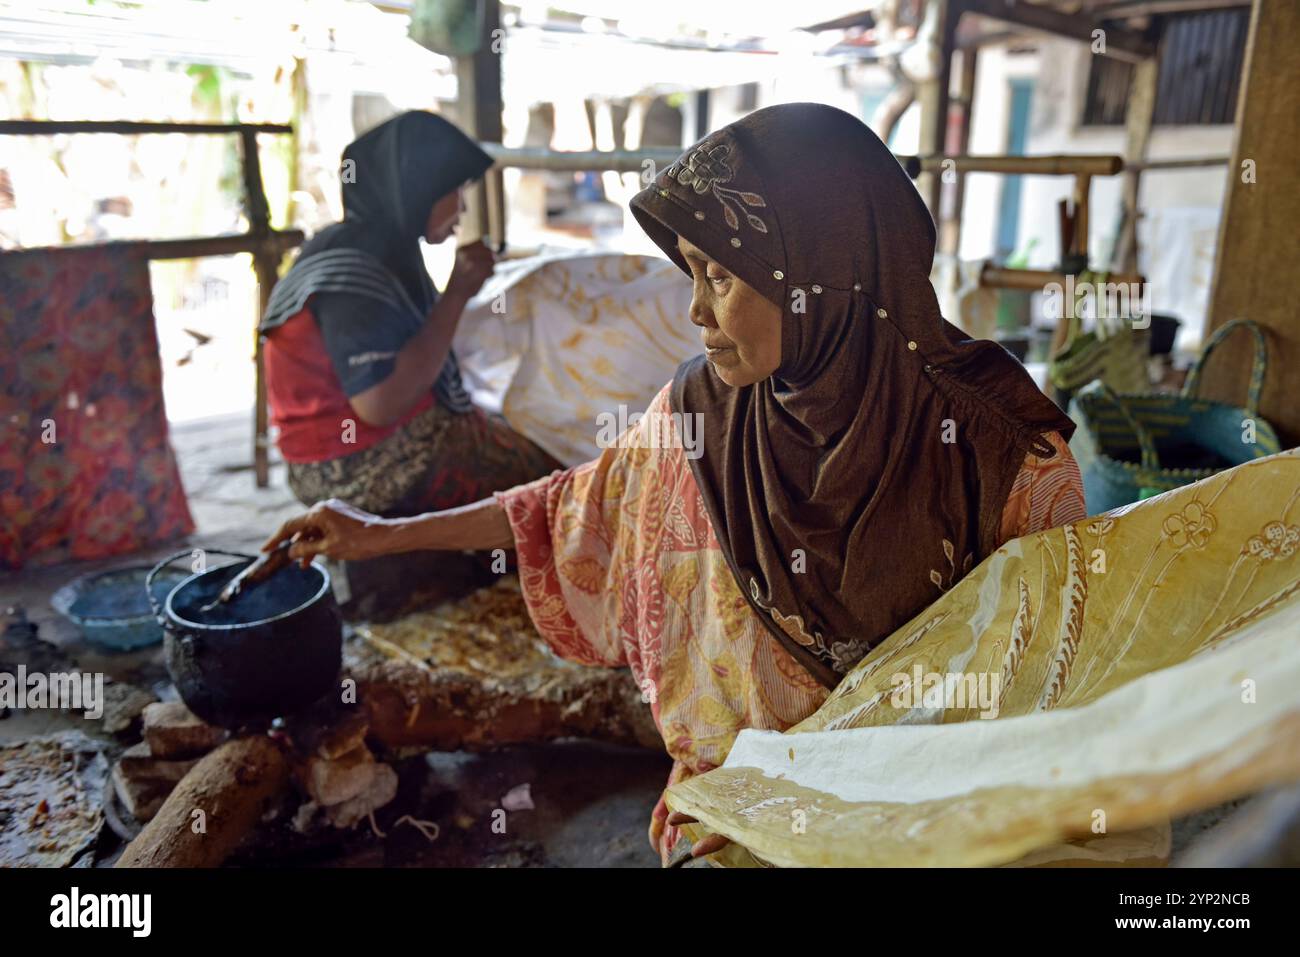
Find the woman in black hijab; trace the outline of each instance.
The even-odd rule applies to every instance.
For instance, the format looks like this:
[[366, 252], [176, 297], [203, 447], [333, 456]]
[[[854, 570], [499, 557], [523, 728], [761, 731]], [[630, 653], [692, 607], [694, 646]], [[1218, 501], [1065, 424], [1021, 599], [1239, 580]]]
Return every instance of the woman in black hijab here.
[[418, 241], [440, 243], [451, 237], [463, 208], [462, 189], [483, 175], [493, 163], [477, 144], [444, 118], [414, 110], [379, 125], [348, 145], [342, 158], [344, 220], [321, 231], [304, 245], [293, 267], [275, 289], [261, 325], [271, 414], [294, 494], [306, 504], [337, 497], [377, 514], [402, 515], [461, 505], [559, 468], [560, 464], [505, 423], [475, 407], [464, 390], [451, 342], [464, 308], [493, 270], [494, 254], [480, 241], [460, 248], [447, 288], [439, 295], [426, 270]]

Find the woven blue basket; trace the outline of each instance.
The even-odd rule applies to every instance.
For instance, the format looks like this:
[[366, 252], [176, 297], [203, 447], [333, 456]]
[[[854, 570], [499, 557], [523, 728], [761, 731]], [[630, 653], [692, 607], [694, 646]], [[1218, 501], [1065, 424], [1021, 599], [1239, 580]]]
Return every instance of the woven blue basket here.
[[[1225, 469], [1281, 451], [1281, 444], [1273, 427], [1257, 414], [1267, 363], [1266, 343], [1259, 327], [1249, 320], [1234, 320], [1217, 329], [1189, 374], [1181, 394], [1117, 394], [1098, 380], [1079, 390], [1071, 404], [1071, 414], [1081, 425], [1070, 445], [1082, 471], [1088, 514], [1096, 514], [1200, 480]], [[1241, 407], [1195, 397], [1204, 364], [1216, 347], [1237, 328], [1252, 332], [1256, 345], [1246, 406]], [[1175, 459], [1191, 460], [1189, 465], [1170, 466]]]

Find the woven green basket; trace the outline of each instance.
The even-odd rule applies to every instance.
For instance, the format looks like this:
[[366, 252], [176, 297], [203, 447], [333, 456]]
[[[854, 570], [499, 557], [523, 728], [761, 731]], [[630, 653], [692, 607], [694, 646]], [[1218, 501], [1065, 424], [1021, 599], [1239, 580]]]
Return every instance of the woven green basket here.
[[1048, 379], [1062, 393], [1070, 393], [1099, 378], [1113, 389], [1123, 392], [1136, 392], [1149, 386], [1146, 368], [1151, 346], [1150, 328], [1136, 328], [1130, 321], [1100, 314], [1096, 317], [1096, 328], [1084, 333], [1079, 309], [1085, 289], [1097, 289], [1105, 286], [1108, 274], [1086, 271], [1079, 274], [1079, 289], [1074, 306], [1066, 315], [1067, 335], [1065, 344], [1048, 362]]
[[[1234, 320], [1217, 329], [1190, 372], [1181, 394], [1119, 394], [1098, 380], [1078, 391], [1071, 404], [1071, 414], [1081, 425], [1070, 445], [1082, 472], [1088, 511], [1093, 515], [1194, 482], [1223, 470], [1282, 450], [1275, 429], [1257, 413], [1267, 364], [1266, 342], [1259, 326], [1248, 320]], [[1203, 367], [1214, 349], [1238, 327], [1252, 332], [1256, 345], [1246, 405], [1242, 407], [1195, 397]]]

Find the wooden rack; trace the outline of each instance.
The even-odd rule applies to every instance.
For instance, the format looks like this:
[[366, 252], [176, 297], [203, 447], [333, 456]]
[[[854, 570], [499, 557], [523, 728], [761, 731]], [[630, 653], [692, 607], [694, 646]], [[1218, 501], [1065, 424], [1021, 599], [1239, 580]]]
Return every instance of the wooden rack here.
[[[920, 157], [921, 172], [936, 175], [951, 169], [957, 176], [956, 204], [961, 205], [965, 174], [978, 172], [1011, 175], [1069, 175], [1075, 177], [1072, 198], [1075, 209], [1074, 237], [1070, 248], [1061, 250], [1062, 258], [1072, 255], [1086, 258], [1088, 254], [1088, 211], [1092, 177], [1117, 175], [1125, 170], [1125, 162], [1120, 156], [1105, 154], [1061, 154], [1038, 156], [1021, 156], [999, 155], [981, 156], [932, 154]], [[955, 254], [959, 245], [961, 215], [959, 207], [950, 219], [941, 218], [944, 229], [941, 245], [943, 251]]]
[[[119, 135], [163, 134], [231, 134], [239, 136], [245, 211], [249, 221], [249, 231], [243, 234], [164, 240], [119, 241], [91, 245], [138, 248], [150, 260], [183, 259], [251, 253], [259, 290], [258, 324], [278, 277], [278, 267], [285, 253], [303, 243], [304, 235], [300, 230], [275, 230], [270, 227], [269, 207], [264, 188], [257, 145], [257, 134], [293, 135], [293, 127], [287, 124], [193, 123], [118, 121], [64, 121], [0, 120], [0, 135], [114, 134]], [[255, 395], [253, 461], [256, 485], [261, 489], [269, 485], [269, 450], [267, 402], [260, 336], [255, 336]], [[55, 252], [69, 247], [42, 247], [34, 251]]]

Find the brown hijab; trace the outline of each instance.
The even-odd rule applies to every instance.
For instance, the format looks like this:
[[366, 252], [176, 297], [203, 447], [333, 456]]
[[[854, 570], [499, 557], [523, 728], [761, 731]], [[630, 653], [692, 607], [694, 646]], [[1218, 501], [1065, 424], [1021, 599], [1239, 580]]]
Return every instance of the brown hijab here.
[[770, 631], [823, 684], [831, 688], [871, 648], [942, 594], [995, 548], [1004, 502], [1027, 453], [1052, 457], [1044, 432], [1073, 433], [1073, 424], [1036, 386], [1016, 359], [994, 342], [969, 339], [942, 318], [929, 277], [935, 245], [935, 226], [916, 189], [884, 144], [859, 119], [820, 104], [790, 104], [765, 108], [708, 136], [666, 169], [630, 203], [645, 232], [688, 274], [675, 240], [682, 236], [782, 308], [782, 362], [773, 377], [746, 388], [727, 387], [702, 355], [680, 366], [670, 394], [675, 413], [701, 413], [703, 453], [690, 464], [724, 554], [744, 594]]

